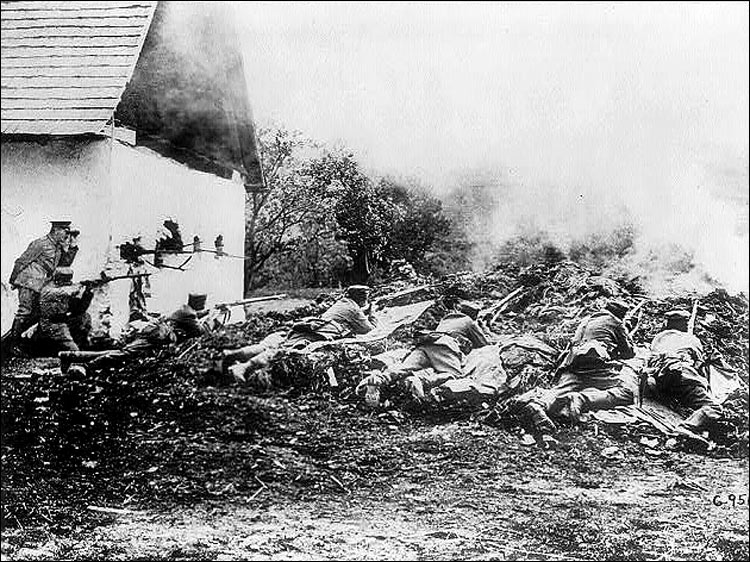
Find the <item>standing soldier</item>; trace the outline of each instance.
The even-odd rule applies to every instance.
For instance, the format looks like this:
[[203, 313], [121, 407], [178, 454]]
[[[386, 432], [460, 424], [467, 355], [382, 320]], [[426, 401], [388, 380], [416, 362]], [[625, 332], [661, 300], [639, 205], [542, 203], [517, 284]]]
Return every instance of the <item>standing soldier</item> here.
[[70, 221], [51, 221], [51, 230], [45, 237], [32, 241], [27, 249], [16, 261], [9, 280], [12, 288], [18, 289], [18, 295], [19, 305], [11, 329], [2, 345], [3, 352], [11, 349], [17, 345], [23, 332], [36, 323], [39, 318], [39, 303], [40, 293], [44, 285], [50, 281], [55, 270], [67, 250], [70, 228]]

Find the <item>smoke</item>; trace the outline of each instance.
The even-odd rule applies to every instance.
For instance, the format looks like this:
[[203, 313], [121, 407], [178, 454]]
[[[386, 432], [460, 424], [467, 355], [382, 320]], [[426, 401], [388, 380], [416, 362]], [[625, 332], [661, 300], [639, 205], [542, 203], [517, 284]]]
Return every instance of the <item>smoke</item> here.
[[667, 263], [677, 247], [690, 254], [691, 272], [681, 272], [686, 285], [704, 289], [716, 280], [733, 290], [748, 290], [748, 49], [748, 3], [417, 3], [344, 5], [339, 3], [255, 4], [237, 6], [243, 40], [250, 95], [258, 119], [282, 122], [328, 145], [343, 141], [375, 174], [414, 176], [444, 196], [459, 191], [474, 193], [459, 212], [478, 240], [477, 267], [486, 262], [498, 244], [519, 232], [544, 231], [565, 249], [592, 235], [615, 231], [622, 223], [631, 223], [637, 234], [630, 264], [657, 276], [657, 263]]
[[[519, 237], [543, 239], [568, 254], [587, 245], [599, 245], [602, 251], [621, 245], [629, 246], [624, 257], [611, 265], [641, 278], [648, 291], [657, 296], [671, 292], [706, 292], [720, 285], [733, 292], [748, 292], [748, 168], [746, 156], [704, 151], [701, 155], [683, 153], [672, 168], [669, 161], [662, 161], [649, 182], [643, 184], [633, 180], [634, 173], [623, 171], [617, 186], [611, 185], [613, 174], [566, 183], [561, 175], [557, 184], [511, 170], [495, 171], [485, 170], [463, 175], [455, 180], [457, 186], [447, 200], [449, 206], [458, 207], [471, 240], [475, 243], [474, 268], [480, 270], [492, 264], [503, 244]], [[633, 232], [633, 240], [622, 240], [624, 234]]]

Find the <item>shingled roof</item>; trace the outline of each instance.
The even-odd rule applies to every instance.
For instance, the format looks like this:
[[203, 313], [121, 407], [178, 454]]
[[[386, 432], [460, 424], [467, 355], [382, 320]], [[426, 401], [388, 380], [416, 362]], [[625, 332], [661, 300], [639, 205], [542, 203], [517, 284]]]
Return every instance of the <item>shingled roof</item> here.
[[77, 1], [30, 1], [2, 2], [1, 7], [1, 129], [3, 134], [72, 135], [101, 132], [112, 117], [133, 71], [150, 25], [157, 1], [128, 1], [87, 2]]

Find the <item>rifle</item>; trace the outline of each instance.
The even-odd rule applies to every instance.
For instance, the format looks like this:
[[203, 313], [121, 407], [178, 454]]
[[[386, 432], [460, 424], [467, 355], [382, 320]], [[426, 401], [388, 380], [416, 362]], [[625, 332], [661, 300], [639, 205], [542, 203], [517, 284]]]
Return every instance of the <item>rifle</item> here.
[[643, 312], [640, 310], [650, 299], [646, 299], [648, 298], [642, 300], [631, 310], [627, 313], [624, 319], [623, 323], [629, 320], [638, 312], [638, 317], [635, 326], [629, 331], [628, 335], [632, 338], [640, 326], [641, 321]]
[[370, 300], [370, 304], [377, 308], [382, 308], [395, 302], [399, 302], [405, 300], [409, 300], [416, 295], [422, 293], [426, 293], [434, 287], [434, 285], [421, 285], [423, 286], [414, 287], [381, 296]]
[[691, 316], [688, 322], [687, 330], [689, 334], [693, 334], [694, 332], [697, 314], [698, 306], [698, 302], [699, 298], [694, 300]]
[[249, 298], [236, 301], [215, 304], [213, 308], [222, 309], [227, 309], [235, 306], [239, 306], [249, 304], [274, 300], [279, 300], [288, 296], [285, 294], [277, 294], [275, 295]]
[[519, 287], [507, 295], [502, 299], [488, 308], [480, 311], [477, 317], [491, 325], [493, 324], [506, 305], [524, 290], [524, 287]]
[[214, 305], [203, 322], [209, 332], [226, 324], [229, 320], [231, 316], [230, 308], [255, 303], [281, 299], [286, 297], [286, 294], [277, 294], [268, 296], [249, 298], [236, 301], [220, 303]]
[[107, 276], [103, 271], [98, 279], [86, 279], [79, 281], [80, 284], [87, 287], [93, 287], [103, 285], [115, 280], [128, 279], [132, 279], [151, 276], [151, 273], [123, 274], [125, 275]]

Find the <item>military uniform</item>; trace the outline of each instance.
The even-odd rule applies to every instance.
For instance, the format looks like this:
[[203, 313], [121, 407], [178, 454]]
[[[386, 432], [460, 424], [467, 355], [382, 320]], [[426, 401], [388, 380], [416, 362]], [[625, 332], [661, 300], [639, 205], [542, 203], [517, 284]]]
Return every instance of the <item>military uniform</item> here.
[[651, 344], [652, 355], [648, 363], [654, 370], [655, 390], [664, 397], [677, 399], [680, 404], [695, 412], [682, 424], [692, 431], [699, 430], [706, 422], [719, 416], [720, 408], [710, 395], [707, 378], [701, 373], [704, 360], [704, 351], [700, 340], [692, 334], [677, 329], [667, 329], [656, 335]]
[[379, 401], [379, 389], [403, 381], [409, 391], [418, 399], [424, 398], [425, 392], [449, 380], [463, 377], [466, 355], [473, 349], [477, 349], [490, 344], [482, 330], [472, 318], [460, 312], [451, 312], [442, 318], [435, 330], [424, 335], [416, 346], [399, 365], [385, 372], [371, 375], [360, 382], [357, 388], [357, 393], [368, 392], [367, 402], [373, 404]]
[[170, 315], [169, 320], [172, 324], [178, 339], [192, 338], [199, 336], [204, 332], [198, 319], [198, 315], [197, 311], [187, 304], [182, 306]]
[[135, 321], [130, 324], [130, 330], [122, 336], [123, 346], [118, 350], [88, 353], [85, 357], [69, 357], [64, 354], [59, 355], [66, 364], [73, 360], [81, 362], [89, 362], [92, 367], [99, 367], [110, 366], [136, 358], [156, 348], [182, 341], [189, 338], [200, 336], [203, 330], [198, 319], [206, 301], [207, 295], [189, 294], [188, 304], [182, 306], [167, 317], [158, 318], [147, 321]]
[[281, 348], [303, 348], [313, 341], [333, 340], [368, 333], [375, 328], [374, 322], [365, 314], [361, 305], [356, 302], [355, 298], [363, 302], [367, 299], [363, 293], [367, 288], [355, 286], [348, 288], [347, 295], [337, 301], [318, 318], [310, 318], [296, 323], [288, 333], [279, 332], [273, 333], [257, 344], [230, 351], [224, 352], [222, 371], [226, 369], [236, 360], [242, 363], [231, 368], [236, 378], [243, 379], [246, 371], [266, 366]]
[[[177, 337], [169, 320], [165, 318], [160, 318], [145, 322], [139, 321], [131, 331], [123, 337], [124, 344], [121, 349], [102, 352], [92, 352], [88, 358], [76, 358], [76, 361], [84, 361], [89, 363], [91, 367], [97, 368], [113, 366], [136, 358], [156, 348], [176, 342]], [[60, 353], [61, 360], [68, 360], [64, 353]]]
[[40, 316], [38, 337], [45, 343], [51, 345], [57, 351], [77, 351], [82, 347], [86, 346], [91, 326], [91, 319], [86, 311], [93, 297], [93, 291], [78, 284], [59, 286], [51, 282], [42, 291], [40, 297]]
[[59, 264], [63, 253], [62, 245], [54, 241], [51, 236], [47, 235], [32, 242], [25, 251], [16, 261], [10, 277], [10, 285], [18, 289], [19, 304], [14, 322], [13, 331], [16, 337], [20, 337], [23, 332], [39, 320], [39, 300], [42, 289], [50, 280], [54, 271]]
[[561, 366], [559, 379], [553, 388], [545, 391], [533, 389], [518, 397], [515, 401], [519, 411], [529, 415], [536, 428], [543, 431], [555, 429], [549, 417], [564, 414], [576, 421], [583, 410], [592, 411], [632, 404], [638, 392], [638, 374], [621, 360], [633, 358], [635, 354], [633, 346], [622, 321], [612, 310], [624, 316], [626, 305], [617, 301], [608, 303], [609, 310], [603, 310], [592, 315], [581, 322], [570, 344], [570, 349]]
[[571, 348], [562, 365], [562, 373], [558, 382], [546, 397], [547, 409], [555, 413], [556, 409], [564, 399], [572, 393], [581, 393], [588, 403], [588, 410], [606, 409], [633, 403], [637, 394], [638, 382], [636, 373], [618, 360], [629, 359], [635, 356], [633, 346], [621, 320], [607, 310], [593, 315], [581, 323], [571, 343]]
[[373, 330], [375, 326], [356, 302], [350, 298], [344, 297], [335, 302], [331, 307], [318, 318], [309, 319], [296, 324], [292, 328], [284, 344], [293, 347], [303, 347], [313, 341], [334, 340], [367, 333]]

